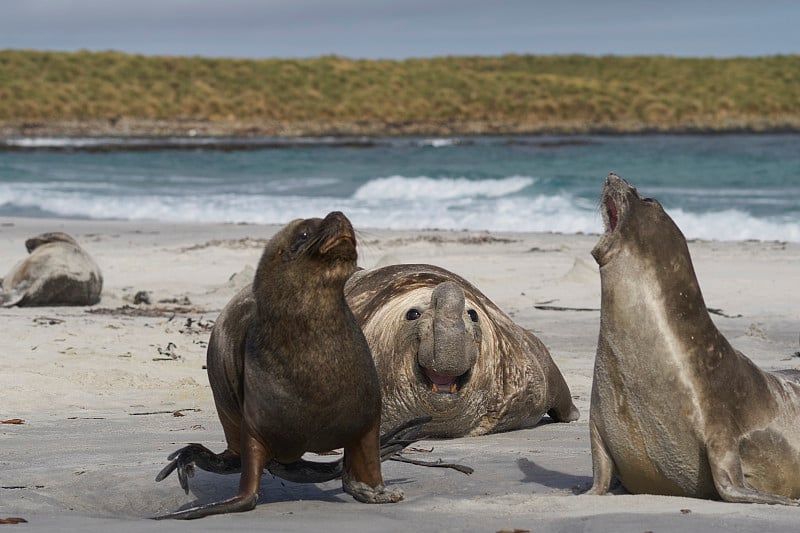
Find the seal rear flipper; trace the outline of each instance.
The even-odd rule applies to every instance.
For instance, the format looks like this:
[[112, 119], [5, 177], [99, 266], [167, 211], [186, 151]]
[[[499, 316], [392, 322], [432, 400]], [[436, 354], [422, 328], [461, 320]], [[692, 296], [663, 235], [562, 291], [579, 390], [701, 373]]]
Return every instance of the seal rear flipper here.
[[[274, 475], [286, 480], [297, 483], [320, 483], [340, 478], [343, 474], [343, 459], [329, 462], [320, 462], [301, 460], [284, 464], [273, 461], [267, 466], [267, 470]], [[422, 425], [432, 420], [431, 416], [425, 416], [412, 419], [400, 424], [383, 434], [380, 438], [380, 458], [382, 462], [392, 458], [408, 446], [419, 440], [416, 436], [419, 429]]]
[[707, 443], [708, 458], [714, 485], [720, 497], [723, 501], [735, 503], [753, 503], [776, 504], [795, 506], [800, 506], [800, 501], [783, 496], [764, 492], [751, 487], [745, 480], [740, 456], [738, 452], [740, 444], [733, 439], [718, 440]]
[[194, 476], [194, 468], [198, 467], [209, 472], [221, 474], [231, 474], [241, 472], [241, 457], [228, 449], [218, 455], [201, 444], [193, 443], [174, 452], [168, 456], [169, 463], [161, 470], [155, 478], [156, 482], [160, 482], [176, 470], [178, 475], [180, 485], [188, 495], [189, 490], [188, 479]]
[[800, 370], [796, 369], [783, 369], [779, 370], [768, 371], [770, 374], [775, 375], [789, 381], [800, 383]]
[[331, 462], [322, 462], [308, 461], [301, 459], [291, 463], [282, 464], [274, 461], [267, 465], [267, 469], [270, 473], [283, 479], [289, 481], [296, 483], [321, 483], [336, 479], [342, 476], [343, 470], [343, 459], [339, 459]]
[[417, 435], [420, 427], [434, 418], [431, 416], [424, 416], [408, 420], [389, 430], [380, 437], [380, 451], [381, 461], [385, 461], [420, 439]]
[[18, 286], [11, 290], [4, 292], [0, 292], [0, 307], [13, 307], [22, 303], [26, 295], [26, 290], [30, 284], [25, 282], [24, 286]]

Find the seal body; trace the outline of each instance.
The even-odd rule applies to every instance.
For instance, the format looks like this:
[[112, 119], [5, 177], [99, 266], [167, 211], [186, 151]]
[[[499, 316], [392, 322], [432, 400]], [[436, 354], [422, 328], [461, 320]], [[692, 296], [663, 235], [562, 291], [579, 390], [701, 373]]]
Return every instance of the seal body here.
[[356, 245], [352, 226], [345, 216], [335, 211], [323, 219], [295, 220], [270, 239], [260, 260], [252, 286], [244, 288], [222, 311], [212, 331], [207, 354], [209, 380], [228, 445], [222, 454], [186, 449], [176, 453], [188, 455], [184, 462], [197, 460], [200, 467], [222, 473], [241, 470], [239, 494], [235, 498], [167, 515], [173, 518], [197, 518], [205, 515], [248, 510], [256, 504], [262, 469], [295, 463], [307, 451], [321, 452], [344, 447], [343, 488], [361, 502], [379, 503], [400, 501], [402, 492], [385, 489], [381, 475], [379, 449], [380, 407], [381, 402], [379, 382], [366, 340], [343, 296], [344, 282], [356, 269]]
[[730, 345], [712, 322], [701, 293], [684, 236], [656, 200], [644, 198], [624, 180], [611, 173], [607, 178], [601, 200], [606, 231], [592, 252], [600, 267], [602, 291], [601, 322], [594, 372], [590, 414], [590, 427], [594, 480], [590, 493], [601, 494], [607, 491], [614, 474], [631, 493], [675, 495], [739, 502], [796, 504], [800, 490], [800, 384], [763, 371]]
[[534, 335], [516, 324], [480, 291], [462, 277], [439, 267], [421, 264], [389, 266], [356, 273], [344, 286], [347, 300], [362, 327], [375, 359], [383, 396], [383, 424], [387, 427], [416, 416], [431, 416], [432, 420], [419, 433], [432, 437], [455, 437], [483, 434], [534, 426], [546, 412], [557, 421], [574, 421], [579, 415], [563, 377], [543, 343]]
[[0, 294], [0, 305], [6, 307], [15, 306], [77, 306], [92, 305], [99, 302], [103, 283], [102, 275], [98, 266], [88, 253], [82, 249], [74, 238], [67, 234], [59, 232], [40, 234], [26, 241], [26, 247], [30, 255], [15, 265], [3, 279]]

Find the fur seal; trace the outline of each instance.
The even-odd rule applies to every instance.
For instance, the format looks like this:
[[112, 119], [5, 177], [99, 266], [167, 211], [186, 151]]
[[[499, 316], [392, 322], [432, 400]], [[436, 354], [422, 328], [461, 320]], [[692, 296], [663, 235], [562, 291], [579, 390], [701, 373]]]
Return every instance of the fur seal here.
[[216, 473], [241, 472], [239, 492], [234, 498], [169, 514], [160, 518], [194, 519], [213, 514], [251, 510], [256, 505], [263, 468], [292, 480], [296, 465], [307, 466], [310, 462], [300, 460], [304, 453], [344, 448], [344, 462], [339, 466], [344, 490], [363, 503], [393, 503], [403, 499], [402, 491], [386, 489], [382, 481], [379, 442], [381, 394], [377, 373], [365, 338], [343, 296], [344, 283], [356, 269], [356, 238], [350, 222], [341, 212], [332, 212], [322, 219], [295, 220], [277, 233], [266, 245], [252, 285], [239, 292], [222, 311], [212, 331], [207, 352], [208, 375], [218, 413], [226, 437], [227, 449], [218, 455], [196, 443], [174, 453], [170, 464], [155, 478], [158, 482], [177, 468], [181, 484], [187, 490], [186, 477], [192, 474], [194, 465]]
[[733, 348], [711, 321], [696, 278], [685, 237], [656, 199], [644, 198], [623, 179], [612, 173], [607, 177], [600, 202], [606, 232], [591, 252], [600, 267], [602, 292], [600, 329], [594, 372], [590, 414], [590, 433], [594, 479], [590, 494], [606, 494], [614, 474], [629, 492], [683, 496], [739, 502], [799, 505], [800, 485], [800, 385], [756, 367], [746, 356]]
[[402, 264], [357, 272], [345, 285], [345, 295], [365, 334], [373, 354], [381, 383], [383, 398], [382, 422], [387, 427], [414, 416], [431, 416], [433, 420], [420, 429], [420, 435], [442, 438], [484, 434], [534, 426], [546, 412], [557, 421], [575, 421], [579, 415], [564, 379], [543, 343], [534, 335], [516, 324], [491, 301], [464, 278], [439, 267], [422, 264]]
[[8, 274], [3, 278], [0, 293], [0, 303], [3, 307], [20, 306], [77, 306], [92, 305], [99, 302], [103, 283], [102, 275], [98, 266], [88, 253], [82, 249], [74, 238], [63, 232], [52, 232], [42, 234], [27, 240], [25, 244], [30, 255], [16, 264]]

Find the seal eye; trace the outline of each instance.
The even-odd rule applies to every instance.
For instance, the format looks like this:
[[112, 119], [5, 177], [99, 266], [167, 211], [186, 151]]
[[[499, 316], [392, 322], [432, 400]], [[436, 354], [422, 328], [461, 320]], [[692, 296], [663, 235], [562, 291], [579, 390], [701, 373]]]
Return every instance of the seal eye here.
[[468, 315], [473, 322], [478, 322], [478, 316], [477, 312], [473, 309], [471, 309], [467, 311], [467, 313]]
[[654, 199], [652, 198], [646, 197], [648, 198], [643, 198], [643, 201], [649, 203], [653, 203], [654, 201]]
[[421, 314], [417, 309], [411, 308], [406, 314], [406, 320], [412, 321], [416, 320], [420, 318]]
[[291, 247], [291, 253], [295, 254], [299, 251], [308, 240], [309, 238], [309, 232], [307, 228], [303, 230], [297, 234], [294, 242]]

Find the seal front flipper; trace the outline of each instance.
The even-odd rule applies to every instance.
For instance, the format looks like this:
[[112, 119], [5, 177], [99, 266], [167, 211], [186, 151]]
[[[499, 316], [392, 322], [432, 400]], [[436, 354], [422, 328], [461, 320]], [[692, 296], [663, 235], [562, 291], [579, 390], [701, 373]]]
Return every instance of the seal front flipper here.
[[12, 307], [17, 305], [22, 302], [26, 294], [27, 289], [32, 285], [29, 281], [25, 280], [5, 292], [0, 291], [0, 307]]
[[395, 503], [404, 499], [403, 491], [399, 489], [389, 489], [384, 484], [381, 471], [379, 428], [380, 428], [380, 419], [379, 416], [363, 435], [358, 436], [344, 447], [344, 472], [342, 476], [342, 482], [343, 490], [362, 503]]
[[188, 495], [189, 491], [188, 479], [194, 476], [195, 466], [209, 472], [221, 474], [231, 474], [241, 472], [241, 457], [228, 449], [218, 455], [201, 444], [193, 443], [174, 452], [168, 456], [169, 463], [156, 476], [155, 481], [159, 482], [169, 476], [173, 471], [177, 470], [178, 479], [181, 486]]
[[244, 497], [239, 496], [219, 502], [199, 506], [167, 514], [154, 517], [155, 520], [171, 519], [186, 520], [196, 519], [215, 514], [223, 514], [237, 512], [244, 512], [252, 510], [256, 505], [258, 498], [258, 494], [252, 494]]
[[571, 393], [562, 374], [556, 369], [549, 374], [549, 377], [551, 382], [548, 388], [555, 391], [555, 396], [553, 399], [553, 405], [546, 413], [556, 422], [565, 422], [565, 423], [577, 421], [580, 417], [580, 412], [573, 402]]
[[593, 472], [593, 484], [591, 488], [583, 494], [590, 495], [600, 495], [607, 494], [611, 486], [614, 472], [614, 463], [603, 441], [595, 424], [590, 417], [590, 438]]
[[[219, 502], [207, 504], [155, 517], [155, 519], [196, 519], [211, 515], [250, 511], [255, 508], [258, 498], [258, 491], [262, 474], [264, 469], [274, 456], [270, 450], [250, 434], [246, 425], [242, 429], [242, 437], [241, 476], [239, 486], [239, 493], [233, 498]], [[176, 456], [180, 457], [180, 450]], [[202, 457], [204, 453], [200, 449]]]

